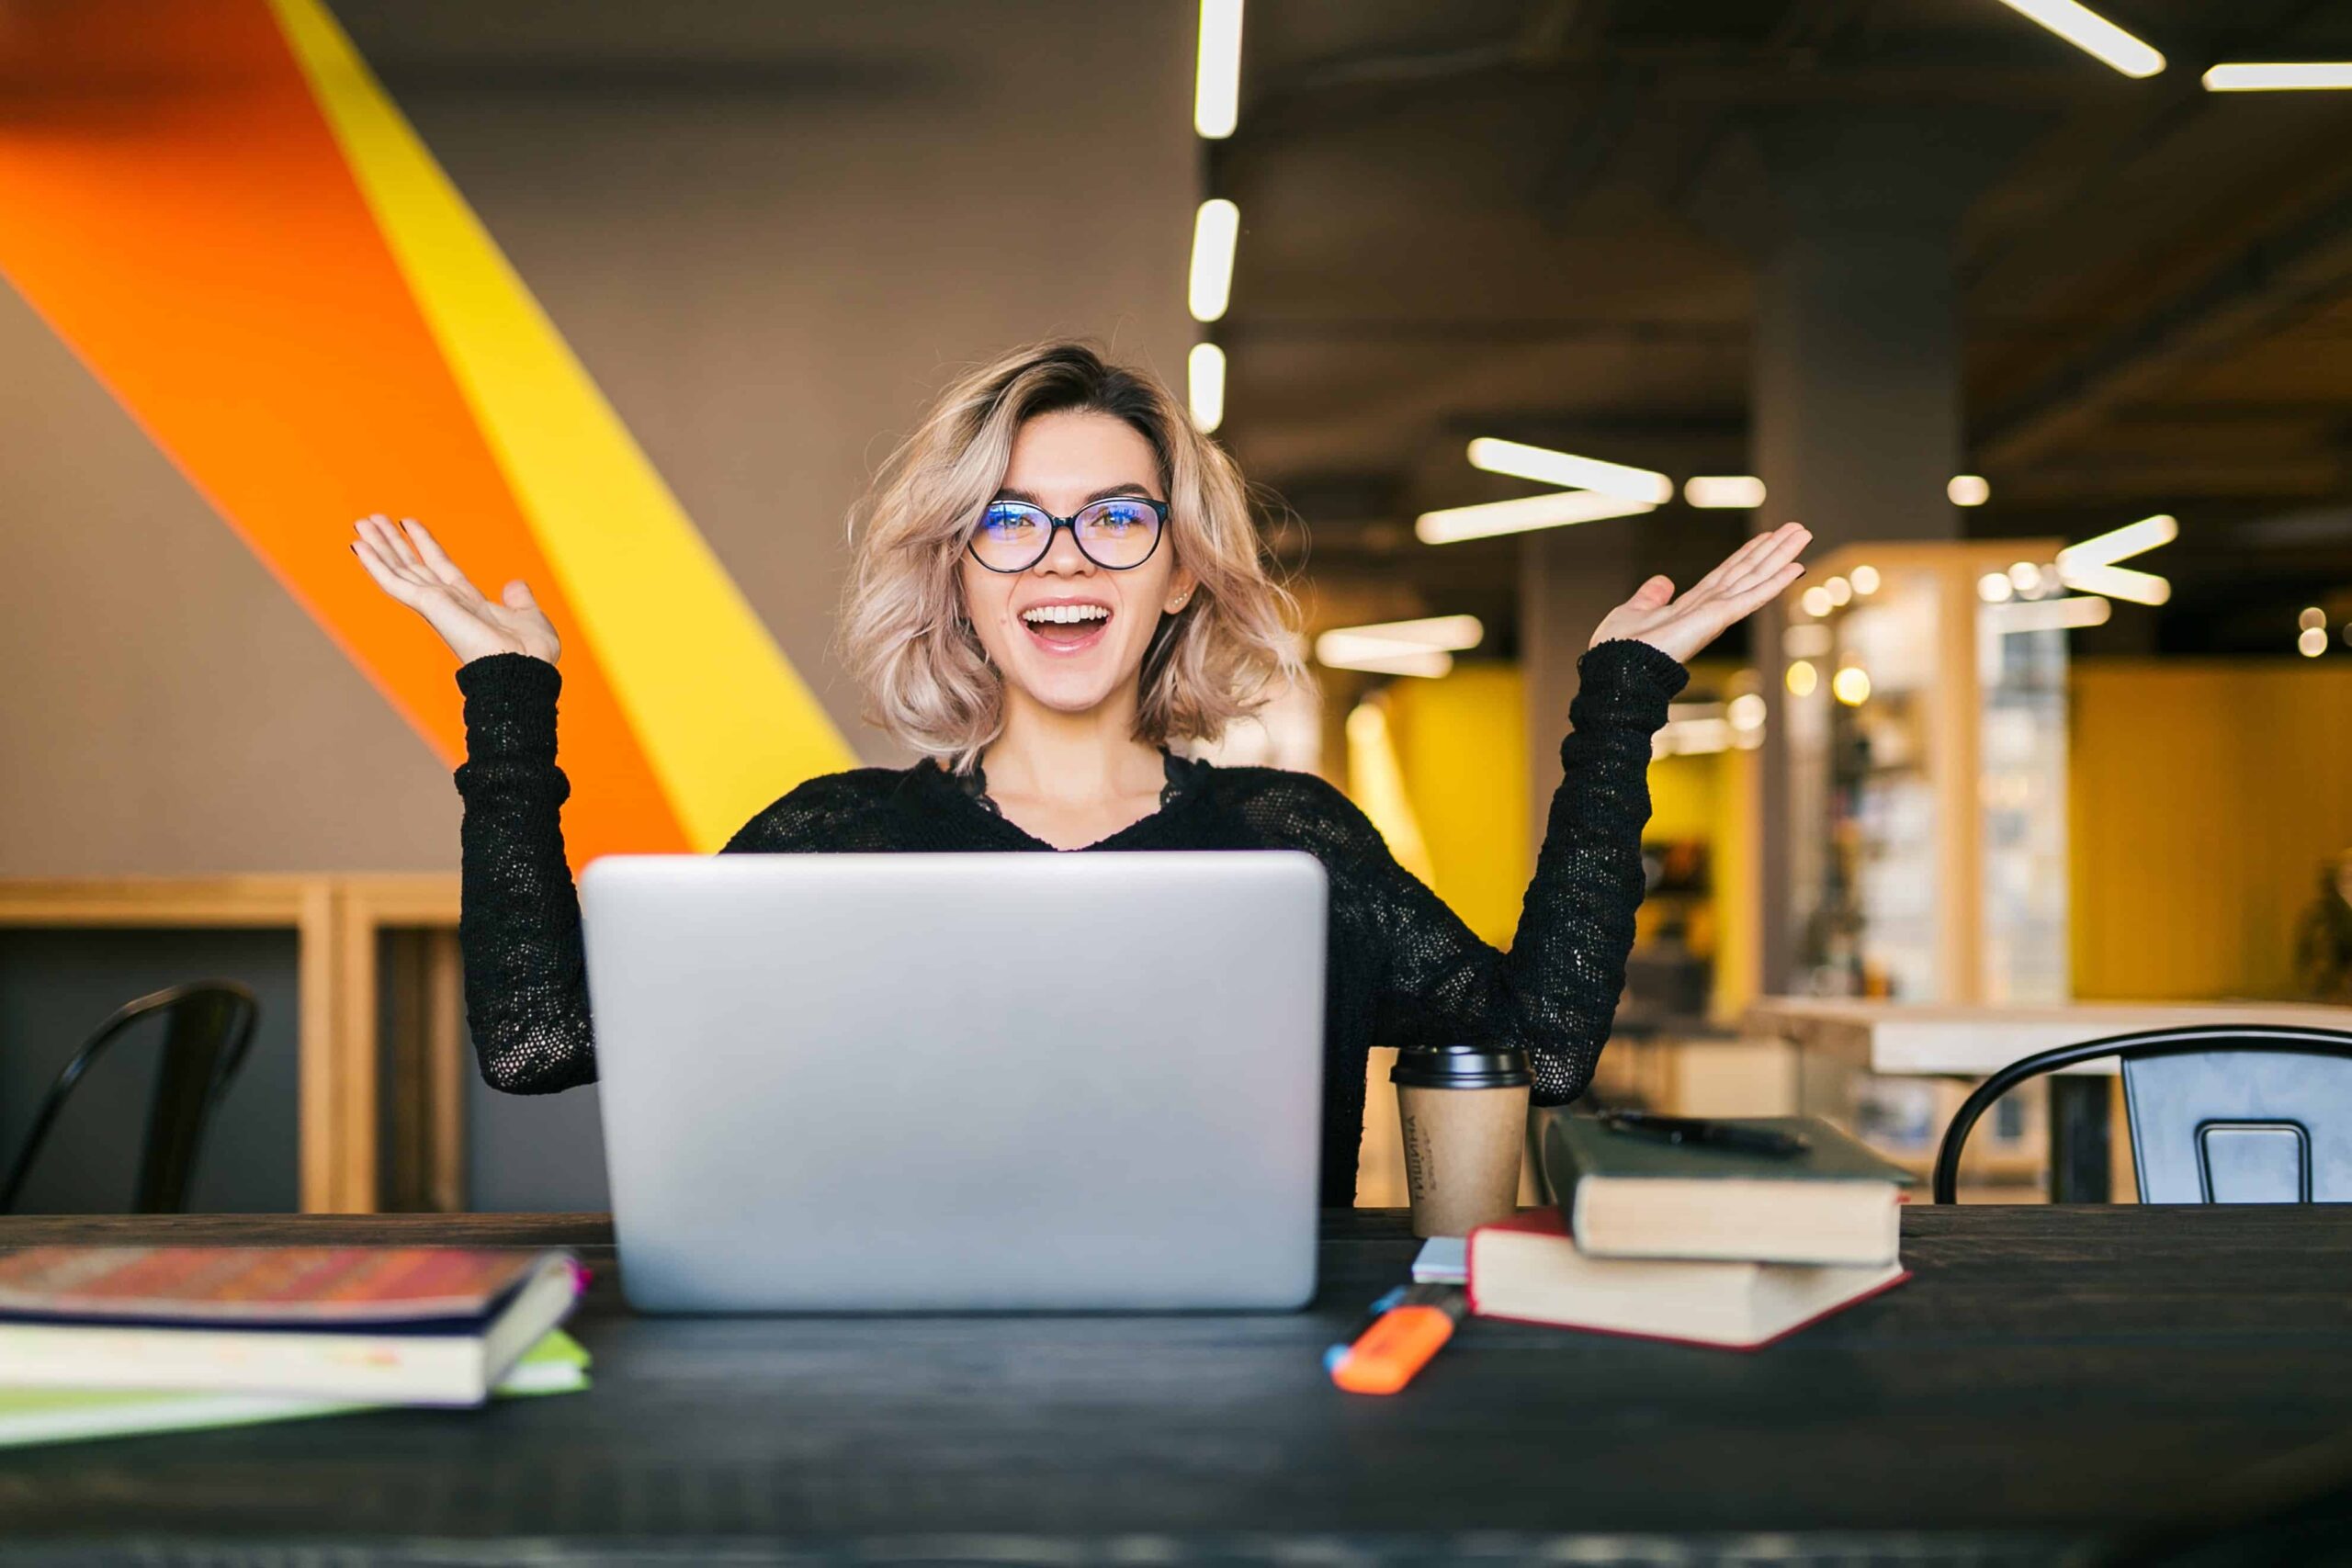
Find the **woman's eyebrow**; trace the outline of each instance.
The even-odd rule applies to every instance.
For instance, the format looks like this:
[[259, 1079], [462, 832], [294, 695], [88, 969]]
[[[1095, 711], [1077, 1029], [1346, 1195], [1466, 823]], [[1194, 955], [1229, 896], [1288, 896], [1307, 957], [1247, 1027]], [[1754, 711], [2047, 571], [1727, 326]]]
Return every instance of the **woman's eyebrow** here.
[[[1140, 496], [1152, 499], [1150, 487], [1139, 482], [1130, 482], [1106, 487], [1087, 496], [1080, 505], [1089, 505], [1100, 501], [1121, 496]], [[993, 499], [1000, 501], [1012, 501], [1044, 509], [1044, 503], [1028, 491], [1013, 487], [1001, 487]]]

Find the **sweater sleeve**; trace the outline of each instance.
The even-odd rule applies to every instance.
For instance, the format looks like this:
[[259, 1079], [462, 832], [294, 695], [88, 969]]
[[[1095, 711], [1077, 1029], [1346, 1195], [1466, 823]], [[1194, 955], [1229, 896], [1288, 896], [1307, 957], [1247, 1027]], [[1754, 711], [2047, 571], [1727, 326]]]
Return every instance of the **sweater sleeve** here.
[[1479, 940], [1440, 897], [1396, 863], [1377, 838], [1350, 860], [1348, 896], [1374, 927], [1367, 938], [1378, 947], [1375, 1040], [1390, 1045], [1475, 1037], [1519, 1045], [1530, 1056], [1536, 1104], [1563, 1104], [1582, 1092], [1611, 1032], [1645, 884], [1639, 844], [1651, 809], [1646, 780], [1653, 736], [1689, 674], [1672, 657], [1636, 640], [1613, 640], [1589, 650], [1579, 662], [1580, 685], [1561, 753], [1565, 775], [1551, 805], [1545, 838], [1510, 951], [1499, 952]]
[[556, 761], [557, 699], [562, 679], [555, 665], [527, 655], [503, 652], [466, 662], [456, 674], [466, 703], [467, 758], [454, 774], [463, 802], [460, 939], [468, 1018], [482, 1076], [493, 1087], [513, 1093], [550, 1093], [595, 1080], [596, 1069], [578, 898], [567, 859], [559, 814], [571, 786]]

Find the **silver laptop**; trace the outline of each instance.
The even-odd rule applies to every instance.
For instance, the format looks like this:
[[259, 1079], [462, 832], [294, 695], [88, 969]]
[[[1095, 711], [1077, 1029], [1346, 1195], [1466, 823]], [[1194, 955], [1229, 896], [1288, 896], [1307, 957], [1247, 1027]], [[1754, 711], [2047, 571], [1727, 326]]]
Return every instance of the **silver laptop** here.
[[582, 898], [611, 1190], [625, 1294], [649, 1312], [1295, 1309], [1314, 1293], [1327, 892], [1322, 866], [1304, 852], [1111, 852], [601, 857], [582, 874]]

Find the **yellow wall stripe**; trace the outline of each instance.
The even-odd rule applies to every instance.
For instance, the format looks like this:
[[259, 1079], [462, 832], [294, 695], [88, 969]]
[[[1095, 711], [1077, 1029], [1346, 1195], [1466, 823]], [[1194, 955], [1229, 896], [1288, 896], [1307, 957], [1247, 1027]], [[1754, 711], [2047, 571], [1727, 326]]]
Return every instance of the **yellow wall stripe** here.
[[776, 794], [807, 777], [853, 765], [854, 755], [553, 324], [320, 0], [269, 1], [401, 269], [533, 530], [691, 842], [713, 850]]

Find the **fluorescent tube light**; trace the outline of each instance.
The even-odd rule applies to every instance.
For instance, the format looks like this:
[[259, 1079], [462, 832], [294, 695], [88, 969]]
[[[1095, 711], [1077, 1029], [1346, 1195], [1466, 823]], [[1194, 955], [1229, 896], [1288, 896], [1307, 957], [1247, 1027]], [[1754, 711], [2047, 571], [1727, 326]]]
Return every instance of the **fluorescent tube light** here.
[[1663, 473], [1495, 438], [1483, 437], [1473, 440], [1467, 447], [1468, 461], [1481, 469], [1566, 487], [1578, 487], [1623, 500], [1657, 505], [1671, 499], [1675, 491], [1671, 480]]
[[1227, 359], [1222, 348], [1211, 342], [1195, 344], [1188, 355], [1189, 406], [1197, 427], [1204, 432], [1215, 432], [1222, 423], [1225, 405]]
[[2166, 64], [2163, 53], [2075, 0], [2001, 0], [2005, 4], [2127, 76], [2140, 79], [2160, 73]]
[[2210, 92], [2352, 89], [2352, 62], [2250, 62], [2216, 65], [2205, 73], [2201, 82]]
[[1476, 616], [1464, 615], [1337, 628], [1325, 632], [1316, 640], [1315, 654], [1317, 661], [1329, 667], [1384, 673], [1442, 676], [1452, 668], [1451, 653], [1476, 647], [1483, 638], [1484, 627]]
[[1654, 512], [1652, 503], [1627, 501], [1587, 489], [1425, 513], [1417, 519], [1414, 532], [1423, 543], [1434, 545]]
[[1207, 322], [1220, 319], [1228, 308], [1238, 227], [1238, 207], [1230, 200], [1220, 197], [1204, 202], [1197, 212], [1189, 287], [1190, 311], [1197, 321]]
[[2095, 593], [2142, 604], [2157, 605], [2166, 603], [2170, 595], [2170, 581], [2162, 576], [2129, 569], [2095, 565], [2068, 565], [2062, 556], [2058, 572], [2064, 585], [2079, 592]]
[[1452, 655], [1442, 649], [1412, 649], [1406, 645], [1371, 641], [1361, 647], [1344, 642], [1327, 652], [1321, 639], [1317, 639], [1317, 660], [1328, 667], [1372, 672], [1434, 678], [1445, 675], [1453, 667]]
[[1762, 480], [1755, 476], [1697, 476], [1687, 480], [1683, 488], [1684, 500], [1692, 507], [1705, 509], [1750, 509], [1763, 505], [1767, 491]]
[[1346, 651], [1364, 650], [1384, 656], [1392, 653], [1432, 650], [1461, 651], [1475, 648], [1483, 640], [1484, 626], [1476, 615], [1459, 615], [1334, 628], [1322, 634], [1317, 643], [1317, 659], [1329, 664], [1326, 649]]
[[2108, 599], [2094, 594], [2045, 600], [2014, 602], [1987, 607], [1984, 614], [1996, 634], [2008, 635], [2051, 630], [2079, 629], [2107, 624], [2112, 610]]
[[2174, 540], [2179, 533], [2177, 520], [2169, 514], [2156, 514], [2062, 549], [2055, 559], [2063, 575], [2069, 568], [2107, 567]]
[[1240, 61], [1243, 0], [1201, 0], [1196, 74], [1195, 127], [1197, 134], [1205, 139], [1222, 139], [1231, 135], [1238, 125], [1239, 64]]

